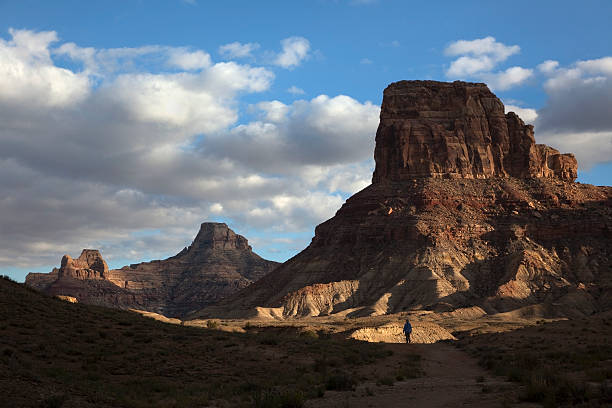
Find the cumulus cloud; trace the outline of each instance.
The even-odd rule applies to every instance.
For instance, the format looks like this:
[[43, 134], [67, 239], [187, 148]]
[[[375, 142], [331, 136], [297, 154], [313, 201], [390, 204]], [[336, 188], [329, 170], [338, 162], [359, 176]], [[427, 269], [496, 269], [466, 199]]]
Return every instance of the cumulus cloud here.
[[489, 36], [481, 39], [471, 40], [460, 40], [452, 43], [444, 50], [446, 56], [457, 57], [450, 65], [446, 72], [447, 77], [455, 79], [475, 79], [485, 81], [492, 89], [505, 90], [523, 83], [533, 75], [533, 70], [517, 66], [512, 67], [499, 71], [495, 71], [499, 64], [505, 61], [511, 56], [520, 52], [520, 48], [517, 44], [509, 46], [497, 41], [494, 37]]
[[257, 43], [248, 43], [232, 42], [219, 47], [219, 54], [227, 58], [244, 58], [253, 57], [252, 52], [258, 49], [261, 46]]
[[502, 71], [495, 73], [483, 73], [482, 78], [490, 85], [492, 89], [499, 90], [505, 90], [521, 84], [531, 77], [533, 74], [533, 70], [524, 68], [518, 66], [514, 66]]
[[288, 92], [294, 95], [301, 95], [305, 94], [305, 91], [302, 89], [294, 85], [287, 89], [287, 93]]
[[445, 50], [445, 54], [451, 56], [466, 55], [470, 55], [474, 57], [485, 57], [494, 61], [498, 62], [506, 60], [510, 56], [520, 52], [520, 47], [517, 45], [508, 46], [502, 43], [496, 41], [495, 37], [489, 36], [484, 38], [469, 41], [467, 40], [461, 40], [451, 43]]
[[530, 124], [534, 124], [536, 120], [538, 115], [536, 109], [528, 108], [523, 108], [515, 105], [507, 104], [505, 106], [505, 113], [512, 112], [517, 114], [525, 123]]
[[87, 76], [54, 65], [49, 49], [50, 45], [58, 40], [55, 32], [34, 33], [30, 31], [10, 29], [11, 40], [6, 41], [0, 38], [0, 100], [12, 103], [33, 104], [43, 107], [64, 107], [78, 103], [87, 98], [90, 88], [90, 82]]
[[173, 50], [170, 54], [169, 64], [188, 71], [194, 70], [198, 70], [206, 68], [211, 65], [211, 60], [210, 55], [200, 50], [194, 52], [190, 52], [185, 50], [180, 49], [178, 50]]
[[282, 173], [293, 173], [298, 166], [318, 165], [327, 166], [341, 163], [345, 164], [365, 160], [373, 152], [374, 136], [378, 124], [379, 108], [369, 102], [361, 103], [350, 97], [342, 95], [334, 97], [320, 95], [308, 101], [298, 100], [289, 105], [285, 105], [278, 101], [262, 103], [256, 106], [261, 110], [261, 120], [237, 126], [228, 134], [209, 138], [206, 143], [207, 150], [215, 155], [226, 154], [236, 161], [245, 164], [254, 169], [275, 174]]
[[548, 96], [547, 104], [538, 113], [536, 124], [537, 134], [542, 141], [566, 152], [574, 152], [582, 169], [587, 169], [597, 163], [610, 162], [612, 158], [612, 115], [610, 109], [612, 105], [612, 56], [596, 59], [579, 61], [567, 67], [559, 67], [558, 63], [549, 62], [542, 71], [549, 75], [543, 87]]
[[557, 68], [559, 66], [559, 62], [557, 61], [551, 60], [547, 60], [537, 66], [537, 69], [541, 72], [549, 74], [554, 72]]
[[[110, 262], [133, 262], [172, 255], [192, 240], [201, 221], [224, 219], [240, 232], [259, 230], [260, 242], [274, 243], [261, 237], [261, 229], [299, 237], [300, 243], [311, 235], [313, 226], [334, 214], [345, 196], [368, 185], [372, 164], [371, 155], [379, 111], [377, 106], [345, 96], [322, 96], [289, 104], [273, 100], [252, 103], [253, 120], [242, 122], [239, 108], [242, 95], [268, 91], [275, 77], [267, 68], [231, 62], [216, 62], [203, 50], [155, 45], [131, 48], [95, 49], [58, 41], [57, 33], [10, 30], [9, 39], [0, 39], [0, 188], [4, 193], [0, 201], [0, 268], [37, 268], [57, 264], [64, 253], [77, 255], [83, 247], [98, 247]], [[303, 60], [307, 54], [287, 43], [287, 49], [294, 49], [294, 61]], [[68, 58], [71, 69], [58, 66]]]
[[310, 47], [310, 43], [306, 38], [294, 36], [281, 40], [282, 50], [274, 60], [274, 64], [285, 68], [292, 69], [299, 65], [306, 59], [309, 57]]

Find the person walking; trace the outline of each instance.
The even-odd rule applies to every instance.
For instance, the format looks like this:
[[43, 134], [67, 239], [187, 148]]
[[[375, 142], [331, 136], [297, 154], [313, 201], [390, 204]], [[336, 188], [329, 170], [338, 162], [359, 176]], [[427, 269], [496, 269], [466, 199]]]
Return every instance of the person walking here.
[[409, 321], [410, 320], [406, 320], [405, 324], [403, 328], [403, 331], [405, 335], [406, 339], [406, 343], [411, 343], [411, 338], [410, 338], [412, 330], [412, 327]]

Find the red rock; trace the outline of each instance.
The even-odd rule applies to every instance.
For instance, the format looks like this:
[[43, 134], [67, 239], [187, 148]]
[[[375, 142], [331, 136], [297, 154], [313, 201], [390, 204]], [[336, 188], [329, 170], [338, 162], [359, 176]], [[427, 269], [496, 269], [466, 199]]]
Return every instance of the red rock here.
[[[423, 309], [440, 310], [478, 306], [490, 313], [501, 312], [541, 303], [560, 305], [544, 309], [566, 316], [581, 315], [612, 307], [608, 296], [612, 289], [611, 272], [612, 188], [574, 183], [577, 162], [572, 155], [563, 155], [548, 146], [535, 144], [533, 129], [513, 113], [505, 114], [503, 104], [484, 85], [459, 82], [403, 81], [391, 85], [385, 90], [375, 148], [376, 168], [372, 184], [348, 199], [333, 218], [317, 226], [313, 240], [306, 249], [249, 287], [213, 306], [208, 307], [192, 316], [237, 317], [264, 315], [293, 317], [338, 314], [345, 316], [373, 315]], [[588, 289], [576, 292], [581, 283]]]
[[376, 166], [372, 183], [428, 177], [452, 178], [531, 177], [553, 177], [573, 181], [577, 175], [577, 163], [572, 155], [562, 155], [557, 151], [542, 145], [536, 146], [532, 126], [526, 124], [514, 113], [504, 114], [504, 105], [484, 84], [459, 82], [450, 83], [430, 81], [400, 81], [390, 85], [385, 89], [377, 133], [375, 154]]
[[84, 249], [78, 259], [73, 259], [68, 255], [64, 255], [61, 261], [61, 266], [58, 272], [58, 278], [67, 277], [77, 279], [105, 279], [108, 272], [108, 266], [98, 250], [90, 249]]
[[246, 238], [235, 233], [223, 223], [203, 223], [192, 244], [171, 258], [131, 265], [111, 271], [97, 250], [84, 250], [79, 258], [73, 259], [67, 255], [62, 258], [61, 267], [48, 274], [27, 274], [26, 284], [52, 295], [72, 296], [80, 302], [120, 308], [133, 308], [173, 316], [180, 316], [215, 302], [247, 286], [272, 270], [278, 263], [263, 259], [253, 252]]

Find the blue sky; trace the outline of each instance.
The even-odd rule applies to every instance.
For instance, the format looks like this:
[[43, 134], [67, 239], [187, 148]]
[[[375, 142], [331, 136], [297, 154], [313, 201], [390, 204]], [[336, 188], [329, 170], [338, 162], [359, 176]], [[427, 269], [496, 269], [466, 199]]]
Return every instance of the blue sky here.
[[403, 79], [469, 80], [487, 82], [506, 105], [536, 127], [536, 141], [576, 154], [581, 165], [579, 181], [602, 185], [612, 185], [612, 28], [612, 1], [415, 2], [384, 0], [339, 1], [230, 1], [218, 2], [169, 0], [77, 1], [0, 1], [0, 184], [4, 197], [0, 202], [0, 272], [21, 280], [28, 271], [49, 271], [65, 252], [75, 256], [85, 247], [99, 248], [112, 267], [173, 255], [194, 238], [200, 221], [223, 221], [248, 238], [258, 254], [281, 262], [306, 247], [317, 224], [332, 216], [347, 197], [367, 185], [371, 176], [374, 134], [383, 89], [391, 82]]

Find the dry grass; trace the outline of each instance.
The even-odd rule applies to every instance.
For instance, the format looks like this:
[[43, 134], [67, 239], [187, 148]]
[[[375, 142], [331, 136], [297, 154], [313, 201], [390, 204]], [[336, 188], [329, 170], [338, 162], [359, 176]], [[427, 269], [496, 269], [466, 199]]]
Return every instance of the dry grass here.
[[479, 359], [480, 364], [496, 374], [522, 384], [524, 388], [522, 400], [541, 403], [544, 407], [571, 406], [610, 406], [612, 402], [612, 319], [604, 315], [581, 320], [560, 321], [547, 323], [503, 333], [492, 333], [468, 337], [461, 340], [460, 345]]
[[306, 399], [320, 397], [326, 388], [349, 389], [359, 380], [358, 369], [389, 355], [381, 345], [337, 339], [323, 333], [310, 332], [302, 335], [291, 329], [273, 330], [258, 329], [240, 333], [231, 333], [209, 328], [199, 328], [168, 324], [143, 317], [135, 313], [70, 303], [44, 296], [6, 279], [0, 279], [0, 392], [4, 406], [37, 407], [192, 407], [229, 404], [233, 406], [283, 407], [300, 407]]

